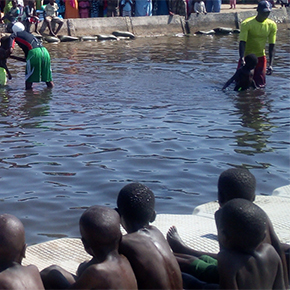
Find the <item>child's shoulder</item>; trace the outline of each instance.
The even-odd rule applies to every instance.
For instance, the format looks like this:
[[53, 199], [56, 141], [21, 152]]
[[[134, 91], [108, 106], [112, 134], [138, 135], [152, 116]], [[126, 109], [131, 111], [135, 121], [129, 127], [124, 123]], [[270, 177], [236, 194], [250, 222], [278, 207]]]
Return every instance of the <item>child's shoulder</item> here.
[[279, 262], [280, 260], [280, 258], [277, 252], [273, 246], [271, 244], [267, 243], [262, 243], [256, 248], [253, 256], [257, 259], [262, 260], [270, 260], [273, 262]]
[[163, 235], [159, 229], [154, 226], [150, 225], [142, 228], [135, 232], [124, 235], [122, 239], [122, 243], [134, 243], [136, 242], [138, 244], [142, 241], [143, 244], [147, 244], [147, 245], [156, 241], [162, 242], [166, 241]]

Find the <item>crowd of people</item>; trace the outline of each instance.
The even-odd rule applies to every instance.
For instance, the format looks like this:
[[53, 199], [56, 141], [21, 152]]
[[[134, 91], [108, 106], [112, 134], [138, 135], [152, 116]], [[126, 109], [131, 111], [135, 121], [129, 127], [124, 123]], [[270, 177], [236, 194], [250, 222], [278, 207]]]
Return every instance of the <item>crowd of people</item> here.
[[[113, 17], [116, 16], [141, 16], [164, 15], [179, 15], [189, 17], [191, 13], [195, 13], [220, 12], [221, 6], [221, 0], [206, 0], [205, 2], [201, 0], [55, 0], [55, 4], [57, 16], [62, 19], [75, 18]], [[41, 18], [46, 5], [50, 3], [50, 0], [5, 0], [5, 6], [3, 6], [4, 1], [1, 1], [2, 7], [0, 6], [2, 14], [2, 20], [13, 22], [17, 19], [23, 22], [35, 23], [35, 17]]]
[[[259, 2], [257, 9], [257, 15], [246, 19], [241, 24], [240, 38], [239, 45], [239, 61], [237, 70], [233, 76], [224, 84], [223, 89], [227, 88], [233, 81], [236, 84], [234, 90], [239, 91], [246, 90], [250, 88], [263, 88], [266, 84], [266, 74], [270, 75], [273, 71], [274, 49], [276, 40], [277, 28], [276, 23], [268, 18], [271, 11], [271, 4], [267, 1], [263, 0]], [[8, 37], [1, 38], [0, 57], [0, 85], [6, 84], [6, 73], [11, 78], [6, 62], [8, 57], [15, 58], [12, 54], [15, 42], [21, 47], [25, 55], [25, 59], [20, 59], [26, 62], [26, 89], [32, 89], [32, 84], [35, 82], [45, 81], [48, 87], [53, 87], [52, 77], [50, 65], [50, 58], [49, 54], [40, 41], [20, 22], [15, 22], [11, 29], [13, 33]], [[45, 9], [47, 14], [45, 18], [45, 22], [49, 29], [51, 35], [55, 36], [59, 31], [63, 24], [62, 20], [56, 14], [56, 6], [55, 0], [50, 0]], [[267, 65], [267, 60], [265, 47], [268, 40], [269, 46], [269, 62]], [[53, 29], [52, 24], [53, 20], [58, 26]], [[40, 49], [42, 53], [38, 53]], [[200, 1], [195, 3], [200, 4]]]
[[[117, 196], [117, 208], [113, 209], [105, 206], [93, 205], [83, 212], [79, 221], [79, 227], [84, 249], [93, 258], [80, 264], [76, 274], [69, 272], [57, 265], [52, 265], [39, 272], [35, 265], [25, 266], [20, 265], [26, 250], [24, 227], [19, 219], [9, 214], [1, 214], [0, 219], [0, 288], [13, 290], [66, 289], [181, 289], [287, 289], [288, 283], [290, 245], [281, 243], [276, 235], [270, 219], [260, 207], [253, 203], [255, 199], [256, 179], [246, 168], [230, 168], [221, 173], [218, 182], [218, 199], [220, 206], [215, 215], [220, 251], [216, 253], [205, 253], [187, 246], [182, 240], [175, 226], [171, 227], [165, 238], [158, 228], [150, 224], [156, 219], [154, 194], [148, 187], [140, 183], [131, 183], [124, 186]], [[126, 230], [127, 234], [122, 235], [120, 225]]]

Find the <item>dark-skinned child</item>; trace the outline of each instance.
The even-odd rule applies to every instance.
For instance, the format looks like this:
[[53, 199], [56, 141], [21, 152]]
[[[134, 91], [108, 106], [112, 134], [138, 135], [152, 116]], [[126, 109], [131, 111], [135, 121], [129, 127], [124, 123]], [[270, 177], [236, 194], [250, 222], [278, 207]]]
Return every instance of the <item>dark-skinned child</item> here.
[[137, 289], [137, 282], [129, 262], [124, 256], [119, 254], [118, 249], [122, 234], [120, 230], [120, 218], [118, 214], [115, 210], [109, 208], [95, 205], [89, 208], [82, 214], [79, 224], [83, 244], [86, 252], [93, 256], [89, 262], [85, 262], [80, 265], [77, 272], [77, 277], [58, 266], [52, 266], [44, 269], [41, 273], [46, 290], [47, 289]]
[[118, 211], [121, 217], [121, 224], [128, 233], [122, 237], [120, 248], [120, 253], [125, 255], [131, 264], [137, 280], [138, 285], [138, 289], [183, 289], [181, 273], [177, 261], [172, 252], [168, 243], [161, 232], [155, 227], [149, 224], [154, 221], [156, 216], [155, 207], [155, 198], [153, 192], [147, 187], [140, 183], [132, 183], [123, 187], [119, 193], [117, 200]]
[[[167, 233], [167, 239], [177, 259], [182, 272], [192, 275], [203, 281], [210, 283], [218, 283], [219, 279], [217, 268], [217, 254], [200, 251], [194, 249], [186, 245], [182, 240], [177, 231], [176, 227], [172, 226]], [[218, 180], [218, 201], [221, 208], [230, 200], [236, 198], [242, 198], [254, 202], [255, 198], [256, 182], [256, 178], [249, 170], [242, 168], [231, 168], [222, 172]], [[287, 264], [285, 256], [285, 252], [289, 245], [281, 244], [278, 237], [275, 232], [272, 223], [267, 215], [267, 229], [265, 238], [265, 242], [271, 244], [275, 249], [281, 258], [283, 269], [284, 281], [285, 285], [288, 285]]]
[[26, 247], [24, 226], [20, 220], [14, 216], [9, 214], [2, 214], [0, 217], [0, 289], [19, 290], [30, 290], [35, 289], [40, 290], [44, 288], [38, 268], [34, 265], [22, 266], [21, 264], [22, 260], [25, 256]]
[[254, 76], [254, 70], [258, 62], [258, 58], [253, 54], [250, 54], [245, 57], [245, 62], [244, 66], [241, 66], [235, 73], [225, 84], [222, 89], [226, 89], [231, 83], [235, 81], [235, 86], [234, 91], [243, 91], [248, 89], [251, 87], [255, 89], [257, 87], [253, 78]]

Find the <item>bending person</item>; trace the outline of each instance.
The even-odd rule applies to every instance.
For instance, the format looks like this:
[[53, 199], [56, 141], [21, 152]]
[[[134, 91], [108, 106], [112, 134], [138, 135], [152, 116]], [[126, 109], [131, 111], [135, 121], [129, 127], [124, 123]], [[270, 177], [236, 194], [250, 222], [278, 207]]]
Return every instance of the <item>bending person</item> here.
[[[31, 89], [33, 82], [46, 82], [47, 88], [52, 88], [54, 85], [52, 81], [51, 64], [50, 57], [49, 53], [46, 48], [42, 46], [42, 45], [35, 36], [25, 30], [24, 24], [17, 22], [12, 27], [13, 32], [10, 37], [10, 47], [8, 53], [11, 58], [17, 58], [15, 59], [26, 61], [25, 86], [26, 90]], [[12, 56], [11, 55], [14, 49], [15, 41], [23, 51], [25, 55], [25, 59], [22, 59]]]

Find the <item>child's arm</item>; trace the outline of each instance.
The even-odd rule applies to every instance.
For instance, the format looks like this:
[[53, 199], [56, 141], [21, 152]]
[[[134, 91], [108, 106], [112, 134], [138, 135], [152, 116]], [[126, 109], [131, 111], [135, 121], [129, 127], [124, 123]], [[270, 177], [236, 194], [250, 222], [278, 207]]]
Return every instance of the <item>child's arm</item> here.
[[222, 251], [218, 253], [218, 270], [220, 282], [219, 283], [219, 288], [222, 289], [228, 289], [237, 290], [239, 289], [236, 280], [234, 269], [234, 264], [232, 260], [232, 258], [226, 251]]
[[258, 88], [254, 80], [253, 79], [251, 86], [255, 89], [257, 89]]
[[24, 58], [12, 55], [8, 56], [13, 59], [18, 60], [24, 62], [26, 62], [26, 59]]
[[281, 243], [275, 231], [271, 221], [269, 217], [267, 215], [267, 219], [268, 229], [270, 241], [266, 241], [269, 242], [273, 246], [280, 257], [282, 265], [283, 270], [282, 274], [283, 273], [285, 285], [288, 285], [289, 281], [288, 282], [287, 265], [285, 254], [285, 253], [282, 248]]
[[229, 86], [235, 79], [236, 77], [236, 72], [225, 84], [222, 89], [223, 90]]
[[9, 81], [11, 79], [12, 79], [11, 73], [10, 72], [6, 64], [5, 65], [3, 64], [4, 69], [5, 69], [8, 76]]
[[56, 265], [53, 265], [49, 267], [44, 269], [40, 272], [43, 283], [45, 287], [45, 289], [68, 289], [71, 285], [75, 283], [76, 277], [67, 271], [60, 267]]
[[205, 8], [205, 4], [202, 0], [203, 5], [202, 3], [202, 12], [205, 14], [207, 14], [206, 7]]

